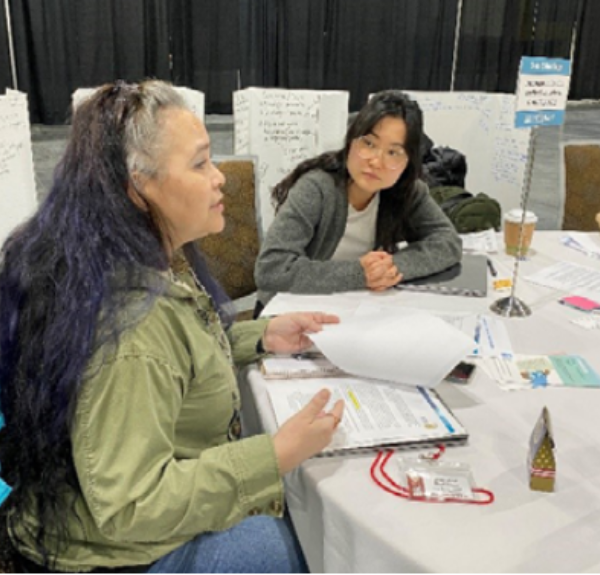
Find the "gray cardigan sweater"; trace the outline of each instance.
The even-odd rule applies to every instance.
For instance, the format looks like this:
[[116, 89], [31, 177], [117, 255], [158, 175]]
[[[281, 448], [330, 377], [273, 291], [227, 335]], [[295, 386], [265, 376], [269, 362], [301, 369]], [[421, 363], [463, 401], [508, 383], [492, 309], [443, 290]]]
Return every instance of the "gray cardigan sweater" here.
[[[366, 289], [366, 279], [359, 260], [335, 261], [330, 260], [345, 232], [348, 213], [348, 200], [344, 183], [337, 185], [331, 175], [321, 170], [314, 170], [303, 175], [290, 190], [287, 199], [280, 209], [266, 235], [256, 262], [255, 275], [259, 301], [265, 305], [278, 291], [306, 294], [321, 294]], [[397, 238], [397, 242], [408, 241], [408, 246], [394, 254], [393, 259], [404, 280], [408, 280], [429, 275], [450, 267], [461, 259], [462, 243], [452, 224], [429, 194], [427, 186], [423, 182], [419, 182], [410, 218], [417, 234], [416, 238]]]

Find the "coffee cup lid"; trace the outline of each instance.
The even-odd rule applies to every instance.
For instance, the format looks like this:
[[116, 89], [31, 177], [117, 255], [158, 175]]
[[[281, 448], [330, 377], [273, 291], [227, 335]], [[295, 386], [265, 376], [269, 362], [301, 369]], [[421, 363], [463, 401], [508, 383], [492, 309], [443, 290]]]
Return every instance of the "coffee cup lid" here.
[[[522, 221], [523, 211], [518, 208], [509, 211], [505, 213], [504, 218], [505, 220], [510, 222], [519, 223]], [[530, 211], [526, 211], [525, 216], [525, 223], [536, 223], [538, 219], [534, 213]]]

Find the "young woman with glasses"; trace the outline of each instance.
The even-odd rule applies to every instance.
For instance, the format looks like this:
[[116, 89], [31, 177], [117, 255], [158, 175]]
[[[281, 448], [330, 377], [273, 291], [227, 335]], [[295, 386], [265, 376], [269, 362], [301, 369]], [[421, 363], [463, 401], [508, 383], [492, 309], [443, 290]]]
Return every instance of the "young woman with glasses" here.
[[138, 84], [119, 83], [103, 86], [76, 109], [66, 153], [56, 169], [50, 193], [33, 217], [15, 230], [0, 252], [0, 404], [7, 422], [0, 436], [0, 459], [3, 477], [13, 489], [1, 510], [24, 572], [136, 572], [169, 573], [306, 571], [303, 555], [284, 512], [282, 476], [328, 444], [342, 415], [342, 401], [325, 410], [330, 393], [323, 390], [274, 434], [241, 438], [240, 401], [235, 366], [256, 360], [264, 351], [290, 353], [310, 347], [307, 334], [337, 320], [324, 314], [285, 314], [269, 321], [232, 322], [228, 299], [205, 266], [194, 240], [224, 229], [223, 191], [224, 176], [211, 161], [209, 137], [202, 122], [188, 109], [176, 91], [163, 81], [149, 81]]
[[[453, 265], [461, 259], [461, 241], [453, 226], [429, 194], [427, 187], [419, 178], [421, 170], [422, 113], [417, 104], [400, 91], [389, 90], [375, 94], [357, 115], [347, 132], [343, 150], [325, 153], [302, 163], [272, 190], [277, 213], [261, 247], [255, 270], [258, 292], [257, 314], [276, 292], [318, 294], [365, 289], [382, 291], [402, 281], [430, 275]], [[399, 242], [407, 242], [403, 248], [398, 247]]]

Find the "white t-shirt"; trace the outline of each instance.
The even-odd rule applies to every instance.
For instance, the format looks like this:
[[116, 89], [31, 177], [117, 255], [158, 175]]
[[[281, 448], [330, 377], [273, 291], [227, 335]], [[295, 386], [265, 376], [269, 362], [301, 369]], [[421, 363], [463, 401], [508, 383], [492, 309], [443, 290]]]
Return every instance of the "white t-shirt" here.
[[356, 260], [374, 249], [375, 241], [376, 224], [379, 204], [379, 194], [376, 194], [365, 209], [361, 211], [357, 211], [350, 203], [348, 207], [348, 216], [344, 234], [337, 247], [331, 259], [341, 261]]

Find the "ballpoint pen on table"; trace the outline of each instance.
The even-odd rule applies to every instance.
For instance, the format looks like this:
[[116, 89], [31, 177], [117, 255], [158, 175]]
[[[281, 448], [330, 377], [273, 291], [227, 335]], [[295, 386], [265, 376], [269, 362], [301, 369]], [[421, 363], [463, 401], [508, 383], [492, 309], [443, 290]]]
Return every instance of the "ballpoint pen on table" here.
[[487, 264], [488, 267], [493, 277], [495, 277], [498, 275], [497, 271], [490, 258], [486, 258]]

